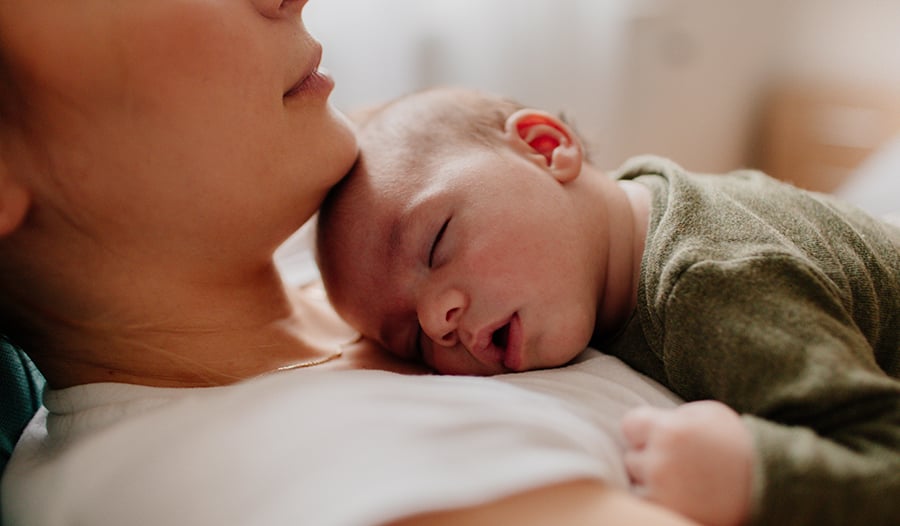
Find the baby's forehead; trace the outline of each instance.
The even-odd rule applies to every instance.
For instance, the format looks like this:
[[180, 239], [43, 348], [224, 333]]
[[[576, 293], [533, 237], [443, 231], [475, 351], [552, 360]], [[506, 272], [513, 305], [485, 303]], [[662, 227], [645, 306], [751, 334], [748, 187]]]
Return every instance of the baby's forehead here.
[[404, 182], [401, 177], [394, 176], [394, 167], [388, 166], [377, 168], [370, 162], [361, 158], [342, 191], [341, 202], [341, 214], [345, 219], [349, 216], [356, 223], [371, 224], [389, 220], [399, 213], [403, 203], [410, 190], [409, 182]]
[[384, 268], [391, 262], [393, 239], [396, 226], [404, 215], [416, 191], [410, 184], [413, 178], [395, 177], [388, 173], [371, 173], [362, 158], [342, 186], [333, 211], [329, 215], [329, 234], [334, 237], [328, 242], [338, 244], [345, 253], [343, 257], [352, 257], [357, 260], [361, 258], [366, 259], [366, 264]]
[[421, 149], [411, 148], [407, 143], [396, 147], [379, 148], [378, 151], [361, 151], [358, 161], [348, 177], [346, 188], [346, 201], [359, 208], [373, 209], [395, 214], [406, 203], [428, 186], [434, 174], [435, 160], [432, 155]]

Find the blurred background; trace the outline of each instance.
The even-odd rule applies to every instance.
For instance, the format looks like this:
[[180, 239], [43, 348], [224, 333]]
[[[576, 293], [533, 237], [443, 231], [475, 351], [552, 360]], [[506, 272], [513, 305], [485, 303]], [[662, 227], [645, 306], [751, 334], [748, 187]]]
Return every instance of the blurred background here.
[[549, 111], [565, 113], [587, 141], [596, 164], [605, 169], [615, 168], [633, 154], [652, 153], [667, 156], [692, 171], [720, 172], [742, 167], [760, 168], [805, 188], [839, 193], [870, 179], [866, 206], [900, 210], [900, 0], [314, 0], [304, 12], [308, 28], [325, 45], [324, 65], [337, 80], [333, 101], [348, 112], [432, 85], [462, 85], [493, 91]]

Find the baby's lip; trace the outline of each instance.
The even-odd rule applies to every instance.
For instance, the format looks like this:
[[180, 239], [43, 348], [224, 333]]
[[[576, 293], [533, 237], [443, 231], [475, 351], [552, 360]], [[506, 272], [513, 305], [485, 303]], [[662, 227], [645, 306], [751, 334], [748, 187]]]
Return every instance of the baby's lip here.
[[492, 366], [499, 365], [503, 366], [511, 343], [511, 330], [513, 321], [518, 319], [516, 313], [513, 314], [483, 328], [478, 332], [473, 344], [468, 351], [481, 363]]
[[524, 333], [521, 318], [518, 313], [514, 313], [509, 322], [506, 337], [506, 349], [503, 361], [503, 365], [507, 370], [514, 371], [522, 371], [524, 358], [523, 354], [524, 344]]

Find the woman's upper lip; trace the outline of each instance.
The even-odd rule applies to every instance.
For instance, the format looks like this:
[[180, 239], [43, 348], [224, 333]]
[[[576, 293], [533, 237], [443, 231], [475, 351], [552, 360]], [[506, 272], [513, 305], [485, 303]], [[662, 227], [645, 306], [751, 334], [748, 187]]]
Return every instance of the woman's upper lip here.
[[313, 52], [311, 58], [296, 81], [284, 92], [284, 96], [289, 96], [299, 88], [309, 76], [316, 72], [320, 65], [322, 56], [322, 46], [318, 42], [314, 42], [313, 47]]

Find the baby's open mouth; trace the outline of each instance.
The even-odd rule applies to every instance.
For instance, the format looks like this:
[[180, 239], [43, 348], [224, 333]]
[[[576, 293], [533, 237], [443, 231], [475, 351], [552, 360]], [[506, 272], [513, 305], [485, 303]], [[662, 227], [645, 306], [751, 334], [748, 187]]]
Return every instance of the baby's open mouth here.
[[507, 323], [495, 331], [492, 335], [491, 340], [494, 345], [501, 349], [505, 351], [507, 348], [509, 336], [510, 327], [510, 323]]

